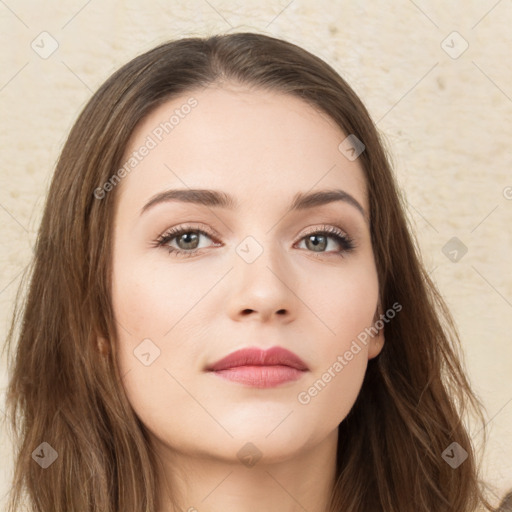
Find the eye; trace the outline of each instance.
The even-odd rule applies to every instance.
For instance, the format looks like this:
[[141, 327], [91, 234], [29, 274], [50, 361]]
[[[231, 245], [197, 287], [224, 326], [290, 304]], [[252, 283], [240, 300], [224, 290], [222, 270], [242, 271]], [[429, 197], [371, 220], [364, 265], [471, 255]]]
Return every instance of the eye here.
[[[206, 231], [206, 230], [184, 226], [179, 226], [169, 230], [158, 238], [155, 243], [156, 246], [165, 246], [168, 252], [181, 257], [187, 257], [192, 256], [199, 252], [204, 246], [200, 248], [200, 241], [202, 237], [209, 238], [211, 239], [214, 235]], [[173, 242], [176, 246], [172, 246]]]
[[[331, 226], [323, 226], [319, 231], [318, 228], [311, 231], [299, 241], [305, 243], [306, 249], [310, 249], [313, 252], [323, 254], [328, 254], [334, 252], [335, 255], [341, 255], [350, 252], [355, 248], [355, 244], [352, 238], [338, 228]], [[327, 251], [329, 244], [329, 239], [334, 240], [334, 246], [338, 245], [338, 250], [331, 251]]]
[[[156, 240], [154, 245], [160, 247], [165, 247], [169, 253], [179, 257], [190, 257], [199, 253], [205, 246], [200, 244], [201, 238], [216, 239], [215, 235], [207, 230], [188, 226], [179, 226], [170, 229]], [[315, 228], [301, 238], [299, 242], [304, 242], [308, 251], [320, 254], [336, 255], [340, 256], [351, 251], [355, 248], [354, 240], [340, 229], [332, 226], [322, 226], [322, 229]], [[326, 250], [329, 246], [329, 240], [333, 240], [335, 249], [330, 251]], [[222, 245], [216, 241], [214, 245], [219, 246]]]

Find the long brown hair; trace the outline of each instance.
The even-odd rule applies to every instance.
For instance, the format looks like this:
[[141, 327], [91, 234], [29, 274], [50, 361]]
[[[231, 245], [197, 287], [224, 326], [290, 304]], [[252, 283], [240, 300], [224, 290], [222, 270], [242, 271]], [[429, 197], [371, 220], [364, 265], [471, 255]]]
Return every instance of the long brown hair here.
[[[476, 450], [465, 423], [471, 417], [479, 420], [485, 433], [481, 404], [471, 390], [461, 362], [460, 342], [450, 315], [421, 262], [404, 213], [404, 207], [383, 146], [367, 110], [347, 83], [325, 62], [291, 43], [259, 34], [241, 33], [203, 38], [189, 38], [163, 44], [127, 63], [106, 81], [87, 104], [71, 130], [53, 176], [35, 248], [26, 300], [22, 303], [20, 290], [6, 346], [17, 343], [12, 358], [6, 404], [16, 445], [15, 475], [8, 510], [14, 512], [25, 493], [32, 511], [154, 512], [158, 505], [157, 457], [151, 450], [146, 432], [127, 400], [116, 360], [116, 326], [110, 300], [111, 252], [116, 187], [98, 200], [93, 191], [110, 180], [120, 166], [129, 139], [137, 123], [164, 101], [215, 83], [229, 81], [297, 96], [332, 118], [346, 134], [355, 134], [367, 148], [359, 157], [365, 173], [369, 196], [372, 243], [378, 271], [381, 301], [384, 310], [397, 301], [404, 309], [385, 328], [386, 343], [380, 355], [369, 362], [361, 392], [349, 415], [339, 426], [336, 480], [330, 512], [473, 511], [483, 506], [490, 510], [478, 476]], [[467, 459], [454, 469], [441, 454], [455, 442], [467, 453]], [[34, 453], [54, 454], [45, 443], [58, 453], [56, 460], [46, 469], [35, 463]], [[97, 348], [98, 335], [110, 341], [104, 356]]]

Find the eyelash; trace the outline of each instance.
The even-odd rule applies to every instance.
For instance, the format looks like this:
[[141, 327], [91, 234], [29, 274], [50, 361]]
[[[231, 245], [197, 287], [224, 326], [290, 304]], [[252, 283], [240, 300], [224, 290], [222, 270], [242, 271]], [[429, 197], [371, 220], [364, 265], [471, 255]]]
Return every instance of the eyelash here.
[[[165, 247], [169, 253], [179, 257], [192, 257], [199, 253], [202, 249], [196, 249], [188, 251], [171, 247], [168, 243], [183, 234], [190, 233], [197, 233], [213, 239], [216, 238], [214, 234], [206, 230], [187, 226], [178, 226], [171, 229], [159, 236], [153, 245], [157, 247]], [[307, 251], [318, 257], [325, 255], [333, 255], [343, 257], [344, 253], [349, 253], [356, 247], [354, 240], [338, 228], [332, 226], [324, 225], [320, 229], [316, 228], [303, 235], [299, 242], [311, 235], [327, 235], [328, 238], [333, 238], [343, 249], [333, 254], [330, 252], [322, 252], [316, 253], [313, 251]]]

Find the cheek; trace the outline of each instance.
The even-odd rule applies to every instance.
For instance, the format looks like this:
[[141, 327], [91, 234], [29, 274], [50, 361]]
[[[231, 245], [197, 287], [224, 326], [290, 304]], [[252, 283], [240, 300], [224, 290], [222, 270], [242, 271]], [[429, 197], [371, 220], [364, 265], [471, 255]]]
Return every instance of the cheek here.
[[321, 418], [321, 429], [327, 432], [337, 427], [347, 416], [355, 402], [361, 388], [367, 366], [367, 355], [364, 348], [357, 348], [358, 352], [354, 354], [349, 347], [348, 352], [344, 351], [331, 357], [326, 365], [313, 374], [296, 396], [298, 407], [301, 415], [314, 422]]
[[201, 333], [190, 328], [192, 318], [196, 326], [208, 324], [197, 319], [201, 309], [198, 305], [212, 283], [209, 276], [198, 277], [196, 273], [175, 271], [171, 273], [163, 264], [155, 265], [150, 261], [135, 261], [121, 255], [115, 260], [113, 280], [112, 299], [118, 337], [117, 358], [124, 385], [130, 401], [141, 417], [168, 410], [170, 394], [175, 407], [179, 407], [181, 401], [185, 405], [187, 397], [168, 373], [175, 375], [181, 381], [181, 376], [177, 374], [197, 366], [198, 347]]
[[356, 400], [364, 378], [368, 360], [368, 346], [371, 339], [368, 328], [372, 326], [378, 299], [378, 282], [376, 270], [370, 259], [367, 264], [343, 269], [336, 273], [331, 272], [326, 280], [317, 274], [317, 286], [305, 285], [303, 293], [309, 297], [308, 304], [312, 304], [318, 324], [316, 329], [317, 337], [310, 342], [314, 344], [315, 366], [296, 397], [299, 407], [303, 408], [303, 414], [313, 417], [322, 417], [326, 428], [333, 428], [345, 418]]
[[206, 320], [204, 308], [208, 303], [205, 296], [220, 277], [203, 272], [180, 271], [177, 264], [171, 272], [169, 267], [125, 260], [119, 257], [116, 261], [112, 297], [119, 341], [117, 355], [124, 388], [129, 401], [136, 413], [155, 436], [172, 440], [204, 435], [205, 414], [203, 409], [192, 400], [189, 392], [201, 397], [201, 403], [206, 402], [191, 376], [196, 375], [200, 355], [209, 324]]
[[[126, 333], [130, 333], [129, 337], [134, 343], [145, 338], [151, 338], [157, 340], [163, 340], [167, 336], [171, 337], [175, 330], [181, 330], [193, 317], [196, 322], [197, 314], [202, 308], [194, 308], [205, 296], [215, 282], [215, 277], [207, 272], [182, 271], [178, 267], [171, 272], [165, 265], [156, 266], [139, 264], [131, 266], [119, 259], [113, 281], [113, 306], [117, 322], [126, 329], [119, 330], [121, 336], [126, 338]], [[137, 268], [136, 272], [130, 269]], [[185, 318], [190, 313], [191, 317]]]
[[376, 268], [371, 258], [366, 258], [356, 264], [348, 264], [337, 269], [319, 269], [313, 274], [315, 279], [305, 279], [297, 289], [297, 293], [304, 301], [314, 315], [310, 316], [310, 322], [316, 322], [316, 329], [312, 330], [318, 335], [317, 347], [325, 365], [326, 358], [349, 349], [351, 341], [367, 328], [372, 325], [378, 301], [378, 280]]

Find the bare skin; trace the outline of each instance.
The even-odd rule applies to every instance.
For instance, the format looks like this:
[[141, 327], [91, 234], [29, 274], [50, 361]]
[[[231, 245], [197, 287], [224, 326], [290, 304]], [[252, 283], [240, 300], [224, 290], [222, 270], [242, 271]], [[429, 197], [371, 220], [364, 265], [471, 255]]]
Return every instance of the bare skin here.
[[[193, 511], [254, 512], [325, 512], [335, 477], [338, 424], [344, 420], [358, 396], [369, 359], [380, 353], [384, 340], [382, 332], [373, 338], [337, 372], [332, 369], [362, 331], [372, 325], [378, 304], [378, 283], [369, 230], [367, 189], [360, 161], [349, 161], [337, 147], [346, 136], [333, 121], [296, 97], [226, 84], [188, 93], [163, 104], [140, 123], [133, 135], [125, 156], [143, 146], [153, 131], [192, 96], [198, 101], [119, 184], [115, 228], [112, 295], [115, 315], [120, 325], [118, 355], [128, 399], [147, 430], [161, 461], [160, 512]], [[266, 389], [226, 380], [205, 368], [234, 351], [246, 347], [270, 348], [276, 346], [287, 348], [308, 364], [300, 378]], [[140, 212], [155, 195], [170, 189], [209, 189], [229, 194], [239, 205], [234, 209], [176, 201], [159, 202]], [[295, 194], [337, 189], [345, 192], [358, 202], [363, 211], [348, 200], [334, 201], [306, 209], [287, 212]], [[189, 236], [179, 235], [158, 247], [156, 241], [177, 225], [187, 227]], [[134, 353], [143, 340], [145, 357], [154, 360], [147, 366]], [[318, 379], [329, 380], [317, 393], [308, 391]], [[327, 228], [335, 229], [345, 237], [341, 243], [332, 233], [318, 233]], [[181, 256], [169, 252], [169, 246], [189, 255]], [[180, 508], [172, 506], [171, 491]], [[346, 236], [352, 240], [353, 248], [348, 248]], [[330, 379], [322, 377], [331, 368]]]

